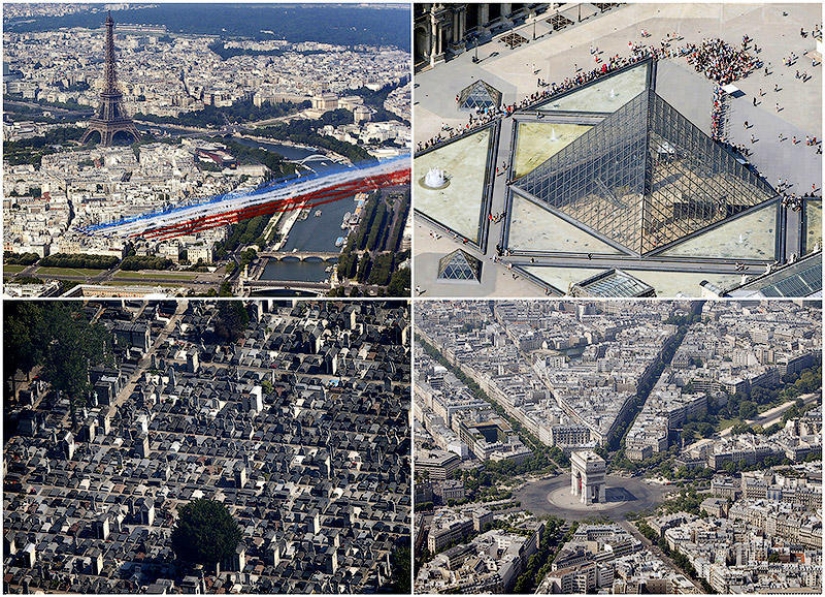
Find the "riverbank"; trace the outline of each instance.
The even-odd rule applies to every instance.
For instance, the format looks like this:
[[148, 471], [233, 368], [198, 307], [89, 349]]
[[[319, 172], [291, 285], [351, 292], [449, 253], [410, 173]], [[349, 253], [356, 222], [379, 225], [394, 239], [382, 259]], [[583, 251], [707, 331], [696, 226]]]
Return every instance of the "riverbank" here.
[[293, 227], [299, 219], [302, 209], [296, 209], [289, 211], [281, 212], [274, 226], [275, 230], [278, 235], [278, 239], [271, 249], [273, 251], [280, 251], [288, 241], [289, 234]]

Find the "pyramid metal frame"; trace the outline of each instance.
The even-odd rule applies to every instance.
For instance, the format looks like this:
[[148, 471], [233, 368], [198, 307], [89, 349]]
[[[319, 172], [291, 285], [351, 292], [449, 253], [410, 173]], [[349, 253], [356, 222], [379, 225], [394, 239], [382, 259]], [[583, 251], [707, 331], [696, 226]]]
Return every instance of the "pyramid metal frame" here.
[[582, 228], [620, 250], [638, 256], [661, 250], [744, 211], [775, 198], [776, 193], [765, 181], [740, 163], [732, 153], [705, 134], [649, 88], [513, 184], [514, 190], [549, 211]]
[[480, 260], [460, 249], [456, 250], [446, 255], [439, 260], [437, 279], [440, 281], [457, 282], [473, 282], [480, 283], [482, 264]]
[[501, 105], [502, 93], [484, 81], [479, 79], [461, 91], [459, 95], [459, 100], [458, 104], [460, 109], [469, 109], [473, 110], [480, 108], [498, 107]]

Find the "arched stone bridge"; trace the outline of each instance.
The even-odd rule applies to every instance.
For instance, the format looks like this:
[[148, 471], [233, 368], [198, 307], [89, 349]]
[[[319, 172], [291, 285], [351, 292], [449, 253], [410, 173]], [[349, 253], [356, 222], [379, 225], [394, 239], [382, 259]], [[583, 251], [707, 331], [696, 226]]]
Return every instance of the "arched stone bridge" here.
[[340, 253], [334, 252], [260, 252], [257, 257], [283, 261], [317, 261], [331, 263], [335, 262], [340, 258]]

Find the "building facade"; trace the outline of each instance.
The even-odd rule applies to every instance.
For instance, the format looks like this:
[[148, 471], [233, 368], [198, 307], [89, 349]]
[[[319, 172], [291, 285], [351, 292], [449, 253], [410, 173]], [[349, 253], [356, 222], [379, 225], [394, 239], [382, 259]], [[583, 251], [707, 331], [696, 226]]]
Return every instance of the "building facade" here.
[[472, 48], [480, 39], [484, 39], [524, 22], [538, 14], [547, 10], [550, 4], [542, 3], [418, 3], [414, 5], [414, 42], [415, 62], [417, 67], [431, 66], [443, 62]]

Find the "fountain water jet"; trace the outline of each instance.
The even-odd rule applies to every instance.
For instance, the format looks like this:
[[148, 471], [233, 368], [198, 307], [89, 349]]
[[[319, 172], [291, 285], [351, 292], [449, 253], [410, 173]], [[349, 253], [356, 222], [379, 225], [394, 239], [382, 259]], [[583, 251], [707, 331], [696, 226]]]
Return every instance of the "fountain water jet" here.
[[436, 189], [444, 188], [449, 182], [443, 170], [433, 167], [428, 170], [421, 183], [425, 188]]

